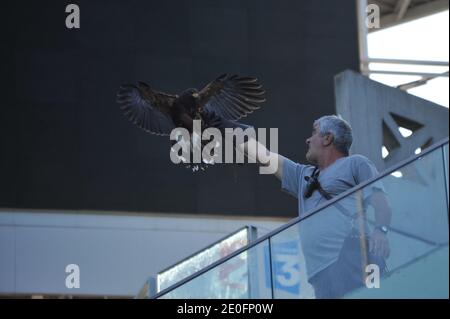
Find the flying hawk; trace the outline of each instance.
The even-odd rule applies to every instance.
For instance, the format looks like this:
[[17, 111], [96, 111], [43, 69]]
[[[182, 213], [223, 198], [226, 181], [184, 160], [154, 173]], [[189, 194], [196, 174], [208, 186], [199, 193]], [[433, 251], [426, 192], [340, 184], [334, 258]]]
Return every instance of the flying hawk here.
[[193, 130], [193, 120], [201, 120], [202, 128], [218, 127], [218, 119], [226, 119], [228, 123], [239, 120], [260, 107], [261, 103], [265, 102], [265, 92], [256, 78], [223, 74], [200, 90], [194, 89], [187, 89], [178, 96], [157, 91], [144, 82], [140, 82], [136, 85], [128, 84], [121, 86], [117, 94], [117, 100], [125, 116], [137, 126], [150, 133], [160, 135], [169, 135], [174, 128], [179, 127], [186, 128], [191, 134]]

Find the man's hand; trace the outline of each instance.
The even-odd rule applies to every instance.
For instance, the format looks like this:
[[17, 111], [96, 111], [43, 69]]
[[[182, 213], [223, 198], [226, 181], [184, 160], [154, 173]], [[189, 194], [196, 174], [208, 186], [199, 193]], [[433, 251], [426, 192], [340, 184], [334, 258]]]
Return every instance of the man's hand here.
[[390, 253], [389, 241], [385, 233], [376, 228], [373, 232], [369, 242], [369, 251], [377, 256], [385, 258], [385, 259], [389, 257]]

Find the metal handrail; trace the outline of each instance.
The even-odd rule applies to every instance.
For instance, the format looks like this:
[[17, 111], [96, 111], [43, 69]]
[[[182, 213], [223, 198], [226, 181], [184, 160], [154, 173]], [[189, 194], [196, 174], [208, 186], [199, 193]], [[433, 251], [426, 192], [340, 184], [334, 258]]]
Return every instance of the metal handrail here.
[[321, 205], [313, 210], [305, 216], [295, 218], [286, 224], [278, 228], [259, 238], [252, 243], [241, 248], [229, 255], [219, 260], [189, 276], [175, 284], [163, 290], [152, 297], [152, 299], [156, 299], [185, 284], [186, 283], [231, 259], [267, 240], [272, 237], [298, 223], [316, 214], [344, 198], [389, 175], [403, 167], [417, 160], [449, 143], [449, 139], [448, 137], [434, 144], [426, 149], [421, 153], [404, 160], [383, 172], [379, 175], [355, 186]]

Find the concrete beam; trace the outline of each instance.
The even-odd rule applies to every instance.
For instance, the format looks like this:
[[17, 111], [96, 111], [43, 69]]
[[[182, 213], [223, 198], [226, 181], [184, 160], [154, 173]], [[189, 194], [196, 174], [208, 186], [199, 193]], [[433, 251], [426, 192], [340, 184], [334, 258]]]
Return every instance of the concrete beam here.
[[399, 13], [395, 13], [387, 15], [381, 17], [381, 29], [376, 29], [374, 28], [369, 30], [370, 33], [375, 32], [391, 27], [404, 23], [428, 16], [439, 12], [444, 11], [449, 9], [449, 0], [437, 0], [422, 5], [411, 8], [405, 12], [404, 16], [399, 20]]

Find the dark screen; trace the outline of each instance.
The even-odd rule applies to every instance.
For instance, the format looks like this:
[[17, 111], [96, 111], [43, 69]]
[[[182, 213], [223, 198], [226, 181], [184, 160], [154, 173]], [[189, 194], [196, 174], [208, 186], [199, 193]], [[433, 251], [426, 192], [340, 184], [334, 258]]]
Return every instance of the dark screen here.
[[[257, 76], [267, 91], [267, 101], [262, 108], [244, 119], [245, 123], [258, 127], [279, 128], [279, 152], [296, 161], [304, 161], [305, 140], [310, 134], [313, 120], [323, 115], [334, 113], [333, 76], [346, 69], [358, 70], [358, 52], [355, 1], [317, 0], [265, 1], [134, 1], [93, 0], [87, 1], [33, 1], [4, 4], [1, 53], [2, 77], [0, 188], [0, 207], [103, 210], [203, 214], [273, 216], [297, 216], [296, 200], [281, 191], [280, 183], [273, 176], [259, 175], [256, 165], [219, 165], [204, 172], [193, 173], [185, 168], [170, 163], [168, 138], [151, 135], [137, 128], [124, 117], [114, 100], [119, 85], [141, 80], [164, 92], [178, 93], [189, 87], [201, 87], [223, 73]], [[77, 3], [81, 12], [80, 29], [67, 29], [65, 7], [70, 3]]]

